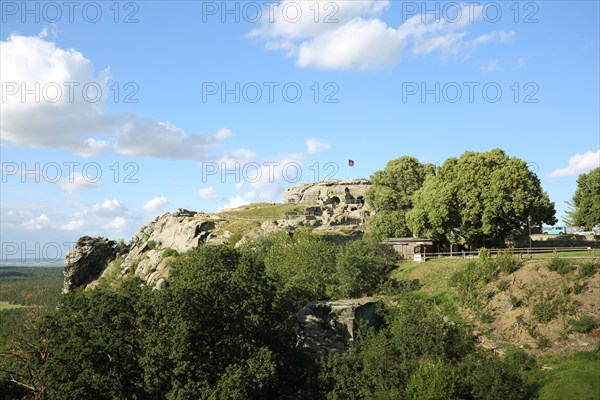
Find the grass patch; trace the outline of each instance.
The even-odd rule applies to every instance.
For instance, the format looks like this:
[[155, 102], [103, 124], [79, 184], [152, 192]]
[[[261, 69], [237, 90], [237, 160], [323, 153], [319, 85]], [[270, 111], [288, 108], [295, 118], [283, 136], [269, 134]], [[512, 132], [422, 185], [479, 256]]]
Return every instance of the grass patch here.
[[400, 280], [409, 280], [418, 279], [421, 285], [421, 289], [412, 293], [419, 298], [433, 302], [443, 313], [456, 322], [462, 321], [457, 305], [456, 294], [450, 283], [452, 277], [455, 272], [465, 268], [470, 260], [456, 259], [433, 259], [422, 263], [411, 261], [401, 262], [396, 270], [392, 272], [392, 278]]
[[0, 311], [4, 310], [8, 310], [18, 308], [28, 307], [20, 304], [11, 304], [7, 302], [3, 301], [0, 301]]
[[573, 331], [580, 333], [588, 333], [598, 325], [598, 321], [593, 317], [587, 314], [583, 314], [577, 319], [571, 319], [569, 322], [571, 325]]
[[176, 249], [170, 248], [166, 248], [168, 249], [165, 249], [162, 255], [163, 258], [170, 257], [175, 257], [179, 255], [179, 253]]
[[229, 216], [233, 219], [240, 218], [254, 219], [264, 221], [281, 219], [285, 218], [286, 214], [291, 215], [300, 215], [304, 216], [306, 207], [293, 204], [275, 204], [273, 205], [269, 203], [257, 203], [226, 211], [219, 214], [227, 220]]
[[554, 254], [548, 261], [547, 266], [550, 271], [556, 272], [562, 275], [565, 275], [572, 271], [575, 267], [565, 258], [561, 258], [558, 254]]
[[583, 279], [588, 278], [594, 275], [598, 270], [600, 266], [600, 264], [594, 259], [588, 259], [590, 260], [585, 260], [579, 263], [579, 267], [578, 278]]
[[531, 310], [532, 314], [537, 321], [541, 323], [547, 323], [553, 320], [557, 315], [557, 308], [552, 298], [547, 295], [542, 295], [535, 299]]
[[546, 370], [531, 370], [532, 378], [540, 383], [540, 387], [537, 398], [540, 400], [555, 400], [559, 399], [580, 400], [589, 400], [598, 399], [600, 395], [600, 360], [597, 354], [592, 352], [582, 352], [562, 360], [550, 357], [545, 357], [538, 360], [538, 364], [553, 368]]

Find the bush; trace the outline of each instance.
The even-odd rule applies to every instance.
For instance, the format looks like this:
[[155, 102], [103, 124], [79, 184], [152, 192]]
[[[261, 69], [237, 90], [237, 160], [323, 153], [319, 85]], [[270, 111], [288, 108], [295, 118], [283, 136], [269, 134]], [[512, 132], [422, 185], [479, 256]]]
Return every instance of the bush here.
[[154, 240], [149, 240], [147, 243], [147, 248], [150, 250], [155, 249], [157, 245], [156, 241]]
[[434, 363], [427, 363], [421, 364], [417, 370], [412, 375], [406, 387], [406, 398], [416, 400], [450, 400], [459, 399], [456, 393], [456, 389], [459, 379], [455, 369], [451, 364], [442, 361], [438, 361]]
[[296, 229], [290, 238], [287, 233], [283, 232], [275, 236], [273, 243], [270, 247], [264, 261], [267, 275], [272, 279], [278, 291], [276, 303], [290, 312], [296, 312], [310, 301], [327, 299], [327, 289], [334, 281], [334, 274], [336, 270], [336, 254], [338, 248], [307, 229]]
[[572, 330], [579, 333], [587, 333], [594, 329], [597, 326], [598, 322], [595, 318], [587, 314], [583, 314], [577, 319], [572, 319], [569, 321], [572, 327]]
[[235, 246], [242, 238], [243, 237], [241, 233], [237, 232], [235, 233], [233, 233], [228, 239], [228, 244], [231, 249], [235, 248]]
[[450, 283], [456, 290], [458, 299], [462, 306], [467, 306], [473, 308], [479, 306], [480, 300], [479, 291], [478, 289], [480, 280], [480, 276], [478, 272], [478, 268], [476, 262], [469, 262], [464, 269], [454, 272], [450, 279]]
[[556, 306], [550, 297], [543, 295], [534, 300], [532, 309], [532, 313], [536, 320], [541, 323], [547, 323], [553, 320], [557, 315]]
[[172, 248], [168, 248], [164, 250], [163, 254], [163, 258], [170, 257], [175, 257], [179, 255], [178, 251]]
[[509, 302], [513, 308], [518, 308], [521, 304], [521, 300], [519, 299], [515, 296], [511, 294], [509, 297]]
[[480, 250], [480, 259], [476, 262], [469, 262], [464, 269], [456, 271], [450, 278], [450, 285], [456, 289], [459, 301], [463, 306], [467, 306], [473, 308], [479, 307], [482, 301], [489, 300], [493, 294], [489, 292], [482, 292], [481, 287], [497, 278], [497, 270], [495, 266], [485, 255], [486, 249]]
[[600, 265], [596, 261], [596, 260], [591, 259], [593, 260], [586, 260], [579, 264], [579, 269], [578, 278], [582, 279], [590, 277], [594, 275], [598, 270]]
[[512, 249], [507, 249], [503, 251], [499, 251], [495, 260], [495, 264], [500, 271], [501, 272], [508, 275], [515, 271], [521, 266], [521, 262], [517, 256], [515, 256]]
[[549, 339], [543, 335], [539, 334], [537, 339], [536, 344], [537, 349], [545, 349], [551, 347], [551, 343]]
[[501, 292], [503, 292], [507, 290], [510, 285], [509, 281], [507, 280], [501, 280], [497, 285], [497, 289]]
[[337, 255], [336, 264], [336, 270], [332, 284], [328, 288], [328, 295], [334, 298], [353, 298], [363, 296], [372, 295], [381, 284], [388, 278], [390, 273], [398, 259], [398, 253], [387, 245], [383, 245], [377, 241], [370, 239], [363, 239], [352, 242], [341, 249]]
[[408, 292], [418, 290], [422, 287], [421, 282], [417, 279], [408, 280], [398, 279], [392, 278], [387, 280], [381, 285], [378, 288], [378, 293], [386, 295], [395, 295], [400, 294], [404, 292]]
[[548, 261], [547, 267], [551, 271], [556, 272], [562, 275], [566, 275], [575, 268], [569, 264], [568, 260], [561, 258], [555, 253]]

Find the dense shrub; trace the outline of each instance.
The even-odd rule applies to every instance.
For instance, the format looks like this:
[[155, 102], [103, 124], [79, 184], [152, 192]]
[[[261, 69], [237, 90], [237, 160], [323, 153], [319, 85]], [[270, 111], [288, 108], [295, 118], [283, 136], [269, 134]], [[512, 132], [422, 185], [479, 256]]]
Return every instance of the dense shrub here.
[[323, 398], [332, 399], [490, 399], [526, 399], [530, 390], [523, 377], [524, 371], [532, 366], [532, 360], [520, 350], [511, 349], [503, 359], [491, 355], [476, 349], [466, 329], [445, 321], [442, 315], [428, 302], [405, 293], [397, 299], [398, 306], [388, 310], [384, 325], [378, 332], [370, 330], [359, 336], [354, 346], [342, 354], [332, 352], [322, 365], [319, 377]]
[[538, 298], [534, 299], [531, 311], [534, 317], [538, 322], [543, 323], [547, 323], [553, 320], [557, 315], [557, 307], [551, 296], [542, 294]]
[[344, 246], [337, 255], [335, 271], [332, 284], [328, 287], [328, 293], [330, 297], [337, 298], [350, 298], [371, 295], [375, 293], [376, 289], [388, 279], [391, 271], [395, 264], [399, 259], [398, 253], [394, 249], [375, 240], [368, 238], [369, 239], [358, 240]]
[[573, 331], [581, 333], [587, 333], [594, 329], [598, 325], [598, 321], [593, 317], [587, 314], [583, 314], [577, 319], [572, 319], [569, 321], [571, 325]]
[[579, 265], [579, 269], [578, 278], [583, 279], [588, 278], [594, 275], [600, 268], [600, 263], [599, 263], [594, 259], [590, 259], [592, 260], [588, 260], [582, 261]]
[[570, 262], [566, 259], [559, 257], [558, 254], [554, 254], [548, 261], [547, 266], [550, 271], [556, 272], [562, 275], [565, 275], [572, 271], [575, 267], [569, 263]]
[[499, 251], [494, 261], [499, 271], [507, 275], [512, 273], [520, 267], [522, 263], [520, 259], [514, 254], [512, 249], [507, 249], [502, 251]]

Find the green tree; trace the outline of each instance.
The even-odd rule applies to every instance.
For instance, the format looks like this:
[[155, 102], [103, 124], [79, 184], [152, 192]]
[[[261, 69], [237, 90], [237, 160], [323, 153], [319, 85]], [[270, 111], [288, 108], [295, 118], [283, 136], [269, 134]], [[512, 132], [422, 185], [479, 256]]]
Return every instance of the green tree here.
[[407, 227], [405, 217], [406, 211], [412, 208], [412, 197], [422, 185], [427, 175], [434, 174], [436, 168], [431, 164], [422, 165], [415, 157], [404, 156], [388, 162], [383, 170], [375, 172], [371, 177], [372, 187], [366, 192], [366, 201], [376, 212], [369, 222], [369, 231], [378, 238], [408, 236], [410, 232]]
[[373, 295], [379, 285], [389, 278], [390, 272], [399, 258], [398, 253], [389, 246], [382, 244], [378, 241], [372, 238], [365, 238], [350, 243], [346, 245], [339, 251], [336, 261], [336, 269], [333, 278], [333, 283], [329, 286], [328, 291], [330, 297], [341, 298], [358, 297], [364, 295]]
[[327, 299], [327, 287], [333, 283], [333, 277], [335, 270], [337, 247], [316, 234], [309, 229], [296, 229], [292, 234], [282, 233], [277, 235], [266, 256], [265, 261], [266, 273], [273, 280], [277, 290], [276, 304], [279, 309], [291, 316], [310, 301]]
[[152, 398], [181, 399], [195, 398], [200, 399], [219, 398], [221, 393], [228, 398], [268, 398], [275, 385], [278, 367], [276, 353], [281, 347], [282, 335], [275, 331], [278, 325], [272, 307], [275, 291], [264, 273], [264, 265], [248, 254], [223, 246], [200, 246], [185, 254], [172, 268], [168, 286], [160, 291], [151, 292], [141, 316], [144, 353], [140, 360], [144, 373], [144, 382]]
[[[324, 396], [328, 399], [361, 399], [366, 398], [387, 399], [406, 398], [406, 389], [420, 365], [429, 360], [437, 360], [442, 363], [455, 364], [473, 349], [473, 344], [465, 329], [446, 321], [430, 302], [405, 294], [396, 299], [397, 306], [386, 309], [385, 324], [377, 332], [372, 329], [361, 332], [354, 345], [344, 353], [331, 352], [328, 358], [323, 362], [319, 377]], [[414, 380], [409, 396], [425, 390], [420, 383], [427, 375], [438, 375], [439, 370], [433, 371], [422, 370]], [[449, 381], [441, 379], [436, 385], [452, 390], [454, 378]]]
[[572, 217], [574, 225], [582, 226], [589, 230], [595, 225], [600, 223], [600, 167], [591, 170], [589, 173], [579, 175], [577, 182], [577, 188], [574, 194], [572, 202], [575, 208]]
[[132, 279], [123, 283], [119, 290], [103, 287], [89, 291], [78, 290], [64, 297], [57, 311], [47, 316], [37, 329], [37, 342], [45, 344], [46, 350], [40, 365], [40, 380], [44, 389], [43, 399], [145, 399], [143, 386], [142, 371], [137, 361], [140, 351], [137, 328], [137, 304], [141, 291], [150, 289], [140, 286], [140, 281]]
[[539, 179], [527, 166], [526, 162], [515, 157], [509, 157], [500, 148], [487, 152], [466, 152], [459, 158], [451, 158], [445, 161], [436, 176], [429, 177], [421, 189], [413, 198], [414, 208], [407, 213], [408, 226], [415, 235], [422, 235], [446, 239], [451, 242], [463, 239], [472, 246], [491, 245], [498, 245], [508, 237], [526, 226], [530, 217], [532, 226], [544, 223], [552, 224], [556, 222], [554, 205], [542, 188]]

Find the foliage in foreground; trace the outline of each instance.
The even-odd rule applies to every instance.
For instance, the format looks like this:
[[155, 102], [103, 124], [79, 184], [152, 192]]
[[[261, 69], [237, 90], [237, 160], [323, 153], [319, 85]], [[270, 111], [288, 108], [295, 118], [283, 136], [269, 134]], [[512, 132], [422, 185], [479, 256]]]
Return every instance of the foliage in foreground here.
[[536, 389], [525, 381], [525, 373], [534, 363], [522, 350], [512, 349], [501, 359], [476, 348], [466, 329], [455, 324], [447, 322], [431, 303], [417, 299], [408, 294], [397, 298], [397, 305], [387, 311], [385, 326], [378, 331], [364, 330], [354, 346], [343, 354], [332, 352], [322, 365], [319, 377], [322, 391], [326, 399], [362, 399], [367, 398], [400, 399], [526, 399]]

